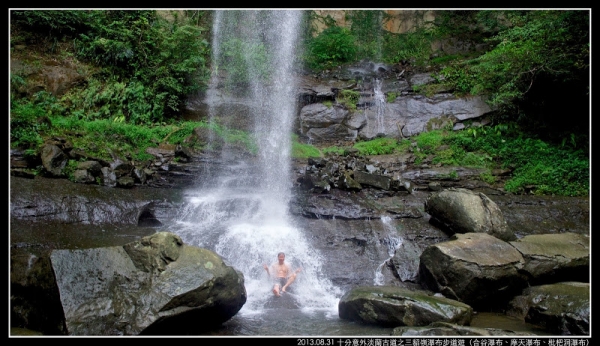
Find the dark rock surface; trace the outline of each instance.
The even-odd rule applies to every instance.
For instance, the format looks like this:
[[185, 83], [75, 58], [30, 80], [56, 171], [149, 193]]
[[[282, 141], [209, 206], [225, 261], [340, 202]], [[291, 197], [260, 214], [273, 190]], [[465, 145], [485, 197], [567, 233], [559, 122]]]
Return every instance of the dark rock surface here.
[[500, 208], [492, 200], [482, 193], [478, 193], [462, 188], [450, 188], [441, 191], [432, 193], [425, 202], [425, 209], [432, 217], [432, 221], [439, 223], [443, 229], [448, 230], [450, 234], [476, 232], [486, 233], [505, 241], [515, 240], [516, 236], [509, 229]]
[[97, 248], [78, 250], [54, 250], [50, 256], [64, 314], [67, 335], [127, 335], [150, 334], [184, 334], [192, 330], [197, 331], [217, 326], [235, 315], [247, 300], [243, 275], [224, 263], [218, 255], [208, 250], [185, 245], [177, 235], [165, 232], [160, 232], [124, 246]]
[[428, 325], [434, 322], [447, 322], [460, 325], [469, 325], [473, 311], [471, 307], [455, 300], [429, 295], [424, 291], [407, 289], [389, 286], [377, 286], [375, 287], [358, 287], [349, 291], [340, 298], [339, 305], [339, 317], [346, 319], [366, 323], [370, 323], [385, 326], [421, 326]]
[[[589, 198], [579, 198], [506, 194], [495, 188], [471, 184], [471, 178], [479, 173], [457, 168], [458, 178], [449, 181], [443, 167], [426, 169], [411, 166], [398, 157], [373, 157], [369, 164], [391, 171], [395, 169], [415, 187], [410, 190], [384, 190], [367, 186], [358, 191], [331, 188], [327, 191], [307, 190], [296, 181], [293, 191], [294, 195], [290, 209], [296, 225], [304, 230], [315, 249], [326, 255], [327, 264], [322, 273], [345, 292], [357, 286], [373, 285], [376, 278], [375, 268], [381, 267], [382, 276], [378, 284], [410, 288], [420, 288], [417, 259], [428, 246], [449, 240], [449, 235], [430, 222], [431, 216], [424, 210], [424, 204], [431, 191], [429, 185], [437, 182], [441, 188], [456, 187], [469, 187], [474, 191], [485, 193], [501, 210], [508, 226], [519, 239], [532, 234], [552, 234], [573, 233], [585, 235], [590, 233]], [[41, 283], [35, 284], [38, 272], [48, 260], [49, 253], [55, 249], [82, 249], [106, 246], [121, 246], [171, 226], [186, 203], [184, 196], [187, 187], [200, 183], [199, 176], [210, 180], [210, 174], [198, 175], [204, 164], [219, 166], [213, 159], [196, 159], [191, 162], [180, 164], [186, 172], [181, 179], [166, 170], [162, 184], [155, 174], [152, 185], [118, 189], [103, 186], [73, 183], [65, 179], [53, 179], [37, 176], [33, 179], [14, 176], [10, 178], [11, 276], [11, 319], [17, 326], [27, 326], [53, 334], [61, 334], [61, 325], [50, 327], [48, 309], [42, 298], [50, 294]], [[293, 169], [298, 178], [307, 165], [307, 160], [294, 161]], [[243, 166], [244, 171], [252, 171], [251, 167]]]
[[420, 257], [419, 275], [422, 283], [428, 288], [436, 292], [441, 292], [444, 296], [461, 301], [472, 306], [476, 309], [487, 308], [491, 305], [503, 305], [511, 298], [522, 290], [527, 284], [526, 278], [519, 273], [524, 264], [524, 260], [521, 254], [508, 243], [484, 233], [469, 233], [467, 234], [456, 234], [448, 241], [435, 244], [425, 249]]
[[589, 283], [577, 282], [561, 282], [552, 284], [530, 287], [524, 290], [522, 294], [514, 298], [510, 303], [510, 308], [507, 314], [523, 318], [526, 322], [541, 326], [553, 334], [562, 335], [590, 335], [591, 306], [590, 303], [591, 292]]
[[513, 246], [522, 254], [525, 261], [523, 272], [527, 273], [529, 282], [534, 285], [564, 281], [590, 282], [590, 268], [591, 240], [588, 235], [572, 233], [562, 233], [560, 234], [530, 235], [509, 243]]

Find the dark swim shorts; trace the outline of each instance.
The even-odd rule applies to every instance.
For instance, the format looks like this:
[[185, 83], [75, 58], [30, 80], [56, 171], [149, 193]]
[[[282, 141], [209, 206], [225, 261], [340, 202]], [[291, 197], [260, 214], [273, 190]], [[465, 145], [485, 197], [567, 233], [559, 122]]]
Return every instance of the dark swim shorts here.
[[287, 278], [278, 277], [274, 279], [274, 285], [277, 284], [281, 285], [280, 286], [280, 288], [284, 288], [283, 287], [287, 282]]

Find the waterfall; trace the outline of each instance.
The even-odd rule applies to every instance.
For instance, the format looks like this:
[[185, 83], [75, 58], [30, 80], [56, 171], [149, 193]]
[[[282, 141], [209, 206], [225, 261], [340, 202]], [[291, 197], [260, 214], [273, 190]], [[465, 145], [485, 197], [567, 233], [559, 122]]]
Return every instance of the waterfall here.
[[[240, 119], [230, 117], [226, 122], [227, 114], [221, 114], [225, 100], [247, 107], [244, 115], [251, 119], [250, 129], [256, 142], [257, 151], [254, 157], [239, 157], [221, 154], [221, 161], [199, 187], [186, 192], [186, 202], [172, 231], [181, 236], [185, 243], [211, 249], [224, 258], [227, 263], [243, 273], [248, 300], [240, 312], [250, 314], [263, 313], [267, 304], [271, 307], [273, 302], [272, 285], [263, 267], [277, 261], [277, 253], [286, 253], [286, 261], [293, 269], [302, 268], [287, 294], [292, 297], [297, 307], [305, 311], [323, 310], [337, 317], [337, 302], [340, 292], [322, 273], [323, 260], [320, 254], [310, 246], [302, 231], [294, 223], [288, 208], [291, 198], [291, 133], [293, 121], [296, 116], [296, 87], [293, 66], [296, 55], [297, 38], [302, 12], [297, 10], [253, 11], [222, 10], [215, 13], [212, 50], [213, 76], [207, 98], [214, 97], [219, 99], [208, 100], [210, 121], [224, 126]], [[232, 148], [223, 145], [223, 150], [234, 152]]]
[[[395, 252], [402, 244], [404, 239], [400, 236], [388, 235], [383, 241], [386, 247], [388, 255], [392, 258], [394, 256]], [[373, 283], [374, 285], [379, 286], [384, 285], [384, 277], [382, 272], [385, 265], [389, 259], [380, 264], [377, 268], [375, 272], [375, 277]], [[390, 234], [396, 234], [396, 229], [391, 223], [392, 219], [388, 216], [382, 216], [381, 221], [386, 229], [388, 229]]]
[[386, 105], [386, 99], [384, 94], [381, 89], [382, 85], [382, 80], [375, 77], [374, 82], [374, 96], [376, 108], [377, 129], [377, 133], [385, 133], [384, 120], [385, 111]]

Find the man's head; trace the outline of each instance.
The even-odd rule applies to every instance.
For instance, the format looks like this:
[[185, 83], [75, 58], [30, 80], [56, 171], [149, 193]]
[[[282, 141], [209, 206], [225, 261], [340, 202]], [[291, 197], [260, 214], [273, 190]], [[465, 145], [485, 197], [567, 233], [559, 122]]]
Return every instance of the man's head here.
[[285, 254], [282, 252], [281, 252], [278, 254], [278, 258], [279, 264], [283, 264], [283, 263], [285, 259]]

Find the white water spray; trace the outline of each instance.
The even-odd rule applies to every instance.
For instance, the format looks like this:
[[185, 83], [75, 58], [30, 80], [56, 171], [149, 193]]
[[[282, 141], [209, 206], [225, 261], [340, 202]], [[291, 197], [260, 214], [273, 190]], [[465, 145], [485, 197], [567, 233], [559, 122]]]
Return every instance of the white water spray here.
[[[256, 314], [264, 312], [266, 303], [274, 299], [271, 291], [272, 285], [262, 265], [276, 262], [278, 252], [284, 252], [292, 269], [302, 268], [290, 290], [296, 305], [303, 311], [323, 310], [337, 317], [337, 302], [340, 292], [321, 272], [323, 262], [320, 254], [312, 248], [300, 229], [293, 224], [288, 208], [291, 197], [290, 159], [292, 122], [296, 114], [296, 94], [295, 77], [292, 72], [301, 11], [285, 11], [217, 11], [213, 32], [213, 64], [218, 61], [218, 67], [229, 75], [236, 74], [238, 79], [247, 78], [244, 91], [234, 97], [244, 98], [249, 105], [258, 149], [256, 158], [235, 162], [225, 162], [221, 170], [213, 173], [215, 179], [208, 179], [211, 183], [187, 192], [187, 202], [173, 231], [182, 237], [184, 242], [213, 250], [224, 258], [226, 262], [243, 273], [248, 299], [240, 313]], [[218, 84], [229, 84], [213, 82], [211, 87], [216, 88]], [[212, 109], [211, 118], [218, 115]], [[207, 96], [219, 94], [207, 92]], [[206, 102], [216, 106], [218, 102]]]
[[[394, 256], [397, 249], [402, 245], [403, 239], [402, 237], [389, 236], [383, 241], [386, 246], [388, 254], [390, 258]], [[375, 277], [373, 283], [374, 285], [379, 286], [384, 285], [384, 277], [382, 272], [383, 268], [387, 261], [387, 260], [378, 266], [375, 272]], [[390, 233], [393, 234], [395, 233], [395, 229], [391, 222], [391, 218], [388, 216], [382, 216], [381, 221], [385, 226], [385, 227], [391, 231]]]
[[376, 108], [377, 116], [376, 114], [377, 124], [377, 133], [384, 133], [385, 131], [384, 118], [386, 106], [386, 98], [384, 94], [381, 89], [382, 85], [382, 81], [379, 79], [374, 79], [374, 96]]

